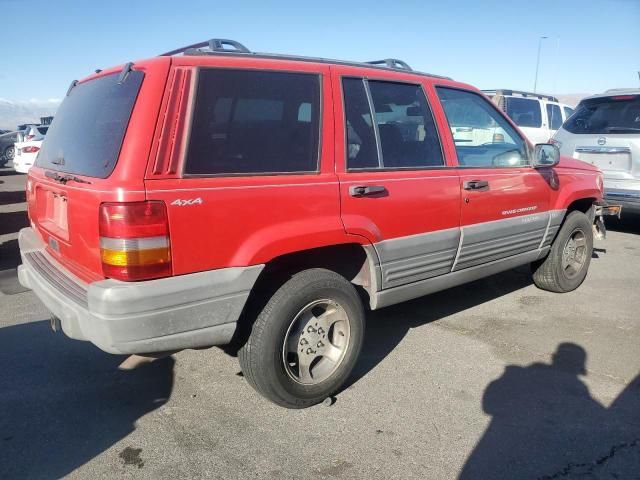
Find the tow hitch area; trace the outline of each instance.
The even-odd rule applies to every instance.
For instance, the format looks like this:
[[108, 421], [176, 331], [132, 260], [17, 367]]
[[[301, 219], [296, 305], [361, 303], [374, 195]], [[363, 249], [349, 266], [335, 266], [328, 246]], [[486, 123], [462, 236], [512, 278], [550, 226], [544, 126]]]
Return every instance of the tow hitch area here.
[[620, 218], [622, 207], [621, 205], [610, 205], [595, 205], [595, 215], [593, 228], [594, 234], [597, 238], [602, 240], [606, 238], [606, 229], [603, 216], [616, 216]]

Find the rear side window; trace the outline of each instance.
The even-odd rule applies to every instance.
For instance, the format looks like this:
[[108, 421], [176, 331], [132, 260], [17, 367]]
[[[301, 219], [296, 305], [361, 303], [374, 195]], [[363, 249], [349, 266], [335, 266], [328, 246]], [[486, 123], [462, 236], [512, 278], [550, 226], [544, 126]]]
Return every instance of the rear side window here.
[[115, 167], [127, 126], [144, 77], [143, 72], [133, 70], [122, 84], [117, 83], [119, 73], [110, 74], [75, 86], [59, 107], [37, 158], [36, 165], [46, 169], [86, 176], [101, 178], [107, 178]]
[[565, 119], [567, 119], [573, 115], [574, 111], [574, 109], [565, 106], [564, 108], [563, 106], [565, 117]]
[[518, 126], [538, 128], [542, 126], [542, 119], [540, 103], [538, 100], [518, 97], [506, 97], [506, 113]]
[[555, 104], [547, 104], [546, 107], [549, 124], [549, 128], [553, 130], [557, 130], [561, 127], [563, 122], [561, 113], [560, 106]]
[[42, 135], [46, 135], [47, 131], [48, 131], [48, 127], [37, 127], [38, 132]]
[[622, 95], [618, 96], [597, 98], [583, 101], [579, 104], [573, 116], [565, 123], [564, 128], [571, 133], [578, 134], [636, 133], [640, 132], [640, 95]]
[[198, 175], [262, 174], [273, 173], [314, 172], [318, 170], [318, 152], [320, 121], [320, 89], [319, 76], [312, 74], [214, 69], [201, 69], [199, 73], [196, 100], [184, 173]]
[[[432, 115], [421, 86], [402, 83], [345, 78], [343, 82], [345, 101], [347, 135], [348, 169], [394, 168], [422, 168], [443, 166], [444, 162], [439, 139]], [[372, 122], [372, 109], [374, 113]]]

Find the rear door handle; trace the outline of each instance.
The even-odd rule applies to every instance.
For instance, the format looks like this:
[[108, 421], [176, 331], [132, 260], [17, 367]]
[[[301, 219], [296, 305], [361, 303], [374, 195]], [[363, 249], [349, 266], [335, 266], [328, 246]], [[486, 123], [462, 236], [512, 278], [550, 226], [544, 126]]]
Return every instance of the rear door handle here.
[[489, 188], [489, 182], [484, 180], [469, 180], [464, 182], [463, 187], [466, 190], [488, 190]]
[[354, 197], [361, 197], [370, 195], [383, 194], [387, 192], [386, 188], [384, 186], [376, 185], [369, 185], [365, 186], [350, 186], [349, 191], [350, 195]]

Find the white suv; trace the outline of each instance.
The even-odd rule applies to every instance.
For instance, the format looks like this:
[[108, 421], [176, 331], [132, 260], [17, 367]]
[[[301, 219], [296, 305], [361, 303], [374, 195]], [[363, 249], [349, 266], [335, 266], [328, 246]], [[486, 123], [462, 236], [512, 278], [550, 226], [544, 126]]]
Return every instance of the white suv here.
[[559, 129], [552, 140], [561, 150], [562, 155], [575, 158], [595, 165], [603, 171], [604, 175], [605, 198], [623, 206], [626, 211], [640, 213], [640, 89], [615, 89], [583, 99], [577, 107], [575, 114]]
[[501, 89], [499, 90], [482, 90], [485, 94], [519, 126], [521, 130], [533, 144], [546, 143], [569, 117], [573, 114], [574, 109], [567, 105], [560, 103], [556, 97], [541, 94], [512, 90]]

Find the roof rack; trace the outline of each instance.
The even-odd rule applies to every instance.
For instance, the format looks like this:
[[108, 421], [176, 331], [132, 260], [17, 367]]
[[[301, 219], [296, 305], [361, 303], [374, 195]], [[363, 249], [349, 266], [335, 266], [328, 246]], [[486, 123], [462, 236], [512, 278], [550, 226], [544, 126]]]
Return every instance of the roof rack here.
[[385, 59], [365, 62], [368, 64], [375, 65], [384, 65], [389, 68], [396, 69], [402, 69], [412, 71], [412, 68], [405, 62], [401, 60], [393, 58], [389, 58]]
[[496, 89], [494, 90], [482, 90], [482, 92], [488, 95], [498, 95], [509, 96], [515, 94], [520, 95], [524, 97], [528, 97], [541, 99], [545, 99], [556, 102], [560, 101], [554, 96], [537, 93], [522, 91], [507, 89]]
[[[414, 71], [407, 63], [401, 60], [391, 58], [366, 62], [353, 62], [338, 60], [290, 55], [252, 52], [246, 47], [237, 41], [226, 39], [213, 39], [187, 46], [164, 53], [160, 56], [169, 56], [181, 54], [186, 55], [205, 55], [244, 56], [248, 54], [255, 58], [289, 60], [295, 61], [345, 65], [351, 66], [375, 68], [398, 71], [399, 70], [407, 71], [419, 75], [438, 78], [449, 79], [449, 77]], [[233, 48], [227, 48], [228, 45]]]
[[[224, 52], [233, 53], [242, 53], [247, 54], [252, 53], [247, 47], [236, 41], [228, 39], [219, 39], [215, 38], [207, 41], [201, 42], [183, 47], [162, 54], [159, 56], [170, 56], [182, 53], [186, 55], [193, 54], [202, 48], [208, 48], [208, 52], [226, 53]], [[226, 48], [225, 45], [233, 47], [234, 48]]]

